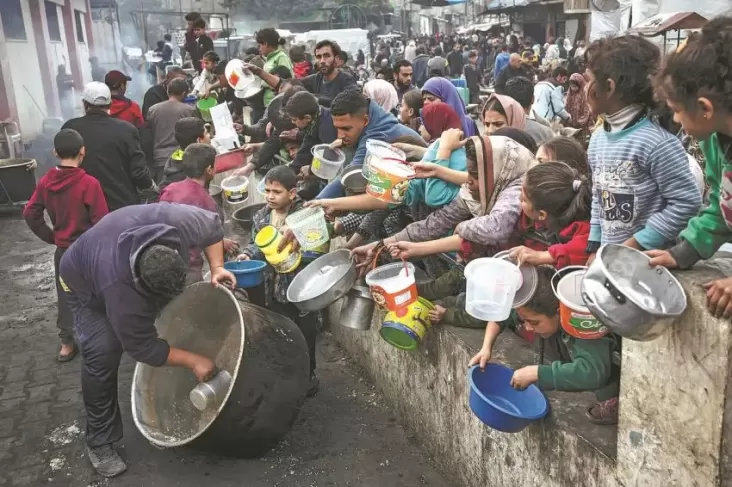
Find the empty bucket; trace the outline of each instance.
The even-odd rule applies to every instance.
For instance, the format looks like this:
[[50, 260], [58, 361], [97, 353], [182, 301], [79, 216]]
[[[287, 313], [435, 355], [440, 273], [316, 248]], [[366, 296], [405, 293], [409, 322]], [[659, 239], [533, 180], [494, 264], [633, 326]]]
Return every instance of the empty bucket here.
[[480, 258], [470, 262], [465, 268], [464, 273], [467, 281], [466, 304], [466, 311], [472, 316], [480, 320], [501, 322], [509, 317], [516, 292], [522, 285], [522, 277], [519, 268], [514, 264], [505, 260], [494, 258]]
[[245, 201], [248, 197], [248, 192], [249, 178], [242, 176], [231, 176], [221, 180], [221, 185], [225, 199], [231, 203], [240, 203]]
[[303, 250], [313, 250], [323, 245], [329, 241], [329, 234], [324, 212], [322, 208], [316, 207], [311, 208], [305, 208], [287, 216], [285, 220], [288, 228], [293, 231], [296, 238]]
[[311, 171], [318, 177], [322, 179], [331, 180], [337, 176], [339, 170], [345, 161], [345, 153], [338, 149], [331, 149], [328, 144], [320, 144], [313, 147], [311, 151], [313, 158], [311, 165]]
[[418, 300], [418, 296], [416, 282], [414, 277], [415, 269], [413, 264], [405, 261], [387, 264], [379, 267], [375, 267], [379, 254], [384, 247], [377, 252], [374, 261], [374, 268], [366, 274], [365, 281], [369, 286], [373, 297], [378, 306], [389, 311], [398, 311]]
[[554, 294], [560, 302], [560, 322], [565, 332], [574, 337], [582, 339], [596, 339], [605, 336], [609, 331], [589, 310], [584, 304], [581, 294], [582, 281], [588, 268], [580, 266], [570, 266], [557, 271], [551, 281]]

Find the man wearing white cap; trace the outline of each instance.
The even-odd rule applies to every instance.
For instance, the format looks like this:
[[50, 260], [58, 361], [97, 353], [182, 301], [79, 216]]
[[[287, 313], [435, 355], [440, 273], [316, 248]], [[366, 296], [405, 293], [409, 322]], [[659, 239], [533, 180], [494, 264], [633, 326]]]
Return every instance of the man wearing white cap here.
[[82, 97], [85, 111], [84, 116], [67, 121], [62, 128], [75, 130], [80, 133], [84, 140], [86, 149], [84, 164], [84, 170], [100, 182], [110, 211], [141, 202], [138, 191], [154, 191], [155, 187], [146, 164], [145, 156], [141, 148], [138, 130], [129, 123], [109, 116], [109, 111], [112, 101], [110, 89], [105, 83], [91, 82], [85, 86]]

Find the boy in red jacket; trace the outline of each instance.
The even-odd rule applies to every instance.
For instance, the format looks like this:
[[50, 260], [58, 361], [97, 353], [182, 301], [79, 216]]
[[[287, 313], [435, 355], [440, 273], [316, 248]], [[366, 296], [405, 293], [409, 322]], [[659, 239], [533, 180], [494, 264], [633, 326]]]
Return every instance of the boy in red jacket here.
[[[58, 301], [58, 311], [57, 324], [62, 345], [58, 357], [58, 362], [67, 362], [73, 359], [77, 352], [73, 334], [73, 319], [67, 304], [65, 292], [59, 278], [58, 270], [60, 261], [64, 253], [78, 237], [108, 213], [107, 203], [99, 182], [79, 167], [85, 154], [84, 141], [77, 131], [70, 129], [63, 129], [54, 138], [55, 155], [60, 159], [58, 166], [47, 173], [39, 182], [31, 198], [24, 209], [23, 215], [30, 229], [42, 240], [57, 247], [54, 256], [55, 279]], [[48, 214], [53, 228], [47, 225], [44, 219], [44, 209]]]

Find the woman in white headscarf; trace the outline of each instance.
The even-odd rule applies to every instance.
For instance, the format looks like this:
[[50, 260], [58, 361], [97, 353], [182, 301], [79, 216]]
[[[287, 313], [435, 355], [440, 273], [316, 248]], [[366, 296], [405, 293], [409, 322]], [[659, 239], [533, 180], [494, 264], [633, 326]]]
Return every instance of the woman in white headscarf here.
[[416, 57], [416, 44], [414, 40], [410, 40], [407, 47], [405, 49], [404, 55], [404, 59], [410, 62], [412, 62]]
[[375, 79], [369, 81], [364, 85], [363, 90], [364, 95], [378, 104], [385, 111], [396, 114], [396, 108], [399, 103], [396, 88], [392, 84], [385, 80], [381, 79]]

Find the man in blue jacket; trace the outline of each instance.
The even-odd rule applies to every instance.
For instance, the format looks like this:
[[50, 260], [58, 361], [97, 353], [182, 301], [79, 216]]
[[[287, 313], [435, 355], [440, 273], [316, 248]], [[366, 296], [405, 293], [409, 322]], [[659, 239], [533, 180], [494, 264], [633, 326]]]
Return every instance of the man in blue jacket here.
[[[338, 138], [333, 145], [351, 147], [356, 150], [350, 165], [363, 165], [366, 154], [366, 140], [376, 140], [392, 143], [401, 137], [421, 138], [415, 131], [402, 124], [391, 114], [385, 111], [376, 103], [365, 98], [359, 91], [346, 91], [337, 95], [331, 104], [330, 112]], [[345, 192], [339, 178], [336, 178], [324, 188], [317, 199], [343, 197]]]
[[63, 256], [60, 265], [60, 282], [67, 295], [83, 360], [81, 384], [87, 420], [86, 441], [88, 457], [99, 474], [109, 478], [123, 473], [127, 466], [111, 445], [122, 438], [122, 421], [117, 398], [119, 366], [123, 351], [129, 353], [135, 360], [153, 366], [182, 366], [190, 369], [199, 381], [205, 381], [214, 373], [215, 366], [211, 359], [171, 346], [158, 336], [154, 323], [161, 309], [184, 289], [188, 265], [189, 248], [203, 248], [210, 266], [212, 283], [234, 284], [234, 276], [224, 269], [223, 230], [218, 215], [192, 206], [162, 203], [124, 207], [110, 214], [76, 240]]

